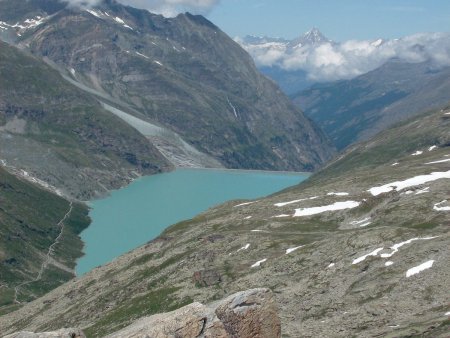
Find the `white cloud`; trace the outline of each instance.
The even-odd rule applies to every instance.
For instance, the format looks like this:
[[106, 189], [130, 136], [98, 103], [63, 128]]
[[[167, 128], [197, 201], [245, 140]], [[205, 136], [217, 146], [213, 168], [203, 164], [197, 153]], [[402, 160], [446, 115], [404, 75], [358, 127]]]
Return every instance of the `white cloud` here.
[[219, 0], [119, 0], [121, 3], [129, 5], [134, 7], [146, 9], [154, 13], [161, 14], [168, 17], [172, 17], [176, 15], [181, 12], [189, 11], [195, 13], [200, 13], [204, 14], [211, 10], [214, 6], [218, 4]]
[[236, 39], [253, 57], [258, 65], [265, 66], [272, 66], [276, 65], [286, 70], [302, 70], [306, 71], [310, 79], [316, 81], [329, 81], [352, 78], [377, 68], [390, 59], [397, 58], [406, 62], [414, 63], [430, 61], [437, 66], [450, 66], [450, 33], [423, 33], [409, 36], [399, 39], [383, 41], [379, 40], [373, 41], [365, 40], [361, 41], [351, 40], [340, 44], [329, 42], [317, 45], [305, 45], [297, 47], [289, 47], [287, 43], [268, 43], [257, 45], [244, 44], [242, 40]]
[[[167, 17], [172, 17], [182, 12], [189, 11], [195, 13], [200, 13], [204, 14], [206, 13], [219, 3], [220, 0], [117, 0], [122, 4], [131, 6], [137, 8], [146, 9], [153, 13], [161, 14]], [[94, 6], [100, 3], [102, 0], [67, 0], [70, 5], [84, 8]]]
[[69, 3], [69, 6], [85, 8], [89, 8], [94, 6], [100, 3], [102, 1], [100, 0], [66, 0], [64, 1]]

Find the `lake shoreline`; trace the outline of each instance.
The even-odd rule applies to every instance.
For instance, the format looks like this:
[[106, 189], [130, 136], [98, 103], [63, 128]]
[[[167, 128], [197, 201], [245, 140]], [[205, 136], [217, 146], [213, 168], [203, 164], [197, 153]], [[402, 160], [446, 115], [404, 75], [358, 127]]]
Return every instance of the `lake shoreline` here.
[[[234, 200], [252, 199], [264, 197], [300, 183], [310, 177], [310, 173], [286, 172], [255, 170], [200, 168], [176, 168], [174, 171], [138, 177], [127, 185], [119, 189], [111, 191], [107, 197], [89, 201], [91, 223], [88, 227], [80, 236], [83, 243], [83, 256], [77, 260], [76, 275], [80, 276], [96, 266], [105, 264], [112, 259], [157, 237], [167, 228], [181, 221], [192, 218], [212, 207]], [[84, 269], [80, 267], [80, 262], [84, 265]]]

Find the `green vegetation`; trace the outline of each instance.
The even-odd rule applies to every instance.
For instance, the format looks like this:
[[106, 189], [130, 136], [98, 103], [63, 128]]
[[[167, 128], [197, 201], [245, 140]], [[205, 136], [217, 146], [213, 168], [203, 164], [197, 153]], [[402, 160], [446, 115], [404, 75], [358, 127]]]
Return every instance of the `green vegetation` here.
[[[0, 278], [2, 298], [2, 303], [0, 307], [11, 305], [14, 299], [14, 287], [25, 282], [31, 282], [37, 275], [50, 246], [54, 242], [60, 231], [59, 222], [68, 211], [71, 203], [64, 199], [27, 181], [17, 178], [0, 167], [0, 232]], [[65, 224], [64, 234], [52, 257], [60, 262], [67, 265], [67, 269], [74, 268], [76, 258], [81, 256], [82, 242], [77, 235], [91, 223], [87, 215], [88, 209], [84, 204], [74, 203], [74, 207]], [[22, 286], [19, 291], [19, 301], [29, 301], [45, 293], [73, 277], [74, 275], [50, 265], [44, 272], [41, 280]]]
[[116, 331], [128, 325], [134, 320], [144, 316], [152, 315], [152, 314], [172, 311], [178, 308], [191, 303], [193, 300], [189, 298], [185, 298], [178, 302], [174, 294], [180, 289], [175, 287], [167, 287], [153, 290], [144, 295], [133, 298], [121, 304], [113, 310], [108, 313], [94, 325], [86, 329], [85, 332], [88, 337], [99, 337]]

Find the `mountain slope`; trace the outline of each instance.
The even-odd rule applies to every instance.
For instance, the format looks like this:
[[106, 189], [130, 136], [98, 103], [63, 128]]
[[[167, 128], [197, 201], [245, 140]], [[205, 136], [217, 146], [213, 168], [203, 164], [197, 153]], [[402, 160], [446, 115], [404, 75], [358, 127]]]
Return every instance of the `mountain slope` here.
[[171, 168], [163, 156], [151, 145], [147, 139], [114, 115], [102, 108], [98, 101], [64, 80], [58, 73], [41, 61], [0, 41], [0, 158], [10, 167], [21, 169], [57, 188], [64, 193], [83, 200], [106, 193], [108, 189], [120, 187], [139, 175], [155, 173]]
[[367, 139], [395, 123], [407, 118], [426, 109], [437, 108], [447, 103], [450, 98], [450, 68], [437, 68], [429, 63], [412, 64], [394, 60], [373, 71], [351, 80], [340, 81], [332, 83], [316, 85], [292, 96], [295, 103], [303, 109], [307, 115], [315, 121], [330, 137], [338, 149], [342, 149], [352, 143]]
[[[16, 43], [27, 48], [34, 54], [49, 60], [79, 83], [114, 101], [114, 107], [175, 132], [196, 149], [217, 159], [226, 167], [262, 169], [313, 170], [329, 159], [334, 153], [323, 134], [281, 93], [277, 87], [258, 72], [248, 54], [216, 27], [201, 16], [183, 14], [171, 20], [148, 12], [123, 6], [113, 1], [105, 1], [93, 10], [64, 9], [42, 19], [42, 23], [19, 32], [22, 36], [16, 36]], [[0, 1], [0, 19], [11, 25], [10, 15], [7, 9], [2, 9]]]
[[81, 256], [82, 243], [78, 235], [90, 222], [87, 215], [88, 209], [84, 204], [70, 202], [24, 179], [17, 178], [0, 167], [0, 286], [1, 312], [10, 311], [21, 302], [27, 302], [40, 296], [66, 281], [74, 277], [75, 260]]
[[261, 200], [244, 203], [230, 202], [212, 209], [192, 219], [170, 227], [157, 239], [78, 279], [55, 290], [20, 310], [0, 318], [0, 331], [9, 333], [23, 328], [44, 330], [70, 326], [86, 327], [86, 334], [95, 337], [116, 331], [142, 316], [169, 310], [194, 301], [208, 302], [245, 288], [266, 286], [274, 291], [281, 315], [283, 335], [289, 337], [309, 336], [332, 337], [365, 336], [402, 336], [445, 337], [449, 330], [448, 277], [450, 270], [449, 243], [449, 187], [450, 107], [443, 111], [433, 111], [396, 126], [367, 142], [351, 148], [342, 156], [302, 184]]

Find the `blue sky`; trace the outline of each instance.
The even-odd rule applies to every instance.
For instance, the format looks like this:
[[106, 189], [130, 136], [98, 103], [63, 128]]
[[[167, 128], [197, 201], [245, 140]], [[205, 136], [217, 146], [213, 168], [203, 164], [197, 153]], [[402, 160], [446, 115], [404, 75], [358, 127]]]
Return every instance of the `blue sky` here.
[[231, 36], [259, 35], [276, 36], [288, 38], [293, 38], [303, 33], [313, 27], [317, 27], [328, 37], [336, 41], [341, 41], [352, 39], [396, 38], [420, 32], [450, 32], [450, 0], [445, 0], [222, 0], [205, 16]]

